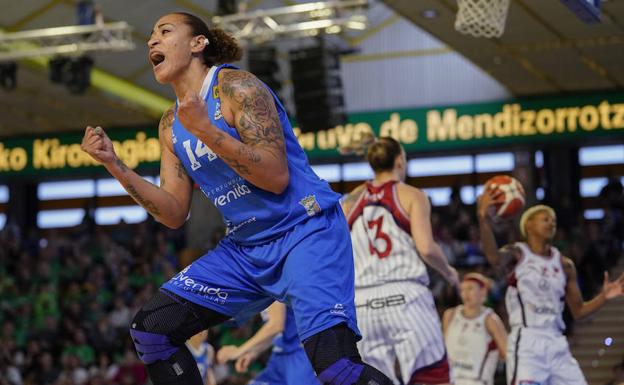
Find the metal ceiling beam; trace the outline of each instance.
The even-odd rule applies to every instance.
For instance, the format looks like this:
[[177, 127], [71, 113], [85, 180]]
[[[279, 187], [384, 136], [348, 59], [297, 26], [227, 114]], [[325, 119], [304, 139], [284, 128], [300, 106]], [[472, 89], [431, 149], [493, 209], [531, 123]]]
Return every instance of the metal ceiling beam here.
[[[100, 69], [94, 68], [91, 72], [91, 85], [95, 88], [115, 96], [126, 100], [136, 105], [145, 109], [147, 113], [155, 118], [160, 117], [163, 112], [172, 105], [173, 101], [163, 97], [151, 91], [145, 89], [111, 74]], [[48, 58], [42, 56], [25, 58], [23, 61], [45, 71], [48, 71]], [[33, 49], [42, 48], [31, 42], [25, 42], [21, 44], [29, 46], [28, 48]], [[6, 31], [0, 28], [0, 34]]]
[[213, 23], [230, 33], [240, 40], [250, 40], [256, 42], [262, 42], [286, 37], [293, 38], [315, 36], [322, 32], [329, 33], [338, 33], [345, 29], [362, 30], [366, 28], [367, 21], [365, 10], [368, 6], [368, 0], [349, 0], [339, 1], [333, 0], [298, 4], [290, 6], [244, 12], [223, 16], [217, 16], [212, 19]]
[[117, 22], [95, 25], [67, 26], [15, 32], [0, 32], [0, 62], [10, 61], [39, 56], [64, 55], [76, 55], [92, 51], [119, 51], [135, 49], [130, 33], [132, 28], [125, 22]]

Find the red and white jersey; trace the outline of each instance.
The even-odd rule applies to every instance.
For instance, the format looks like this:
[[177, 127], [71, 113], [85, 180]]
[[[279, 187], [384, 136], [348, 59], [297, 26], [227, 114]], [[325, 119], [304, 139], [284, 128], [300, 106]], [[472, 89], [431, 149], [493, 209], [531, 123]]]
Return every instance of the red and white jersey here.
[[537, 255], [532, 252], [526, 243], [519, 242], [515, 244], [522, 252], [522, 257], [517, 263], [509, 278], [509, 285], [506, 295], [506, 305], [509, 316], [510, 327], [522, 327], [546, 329], [561, 332], [566, 329], [562, 317], [566, 292], [566, 278], [562, 263], [561, 253], [554, 247], [550, 247], [550, 256], [546, 257]]
[[398, 181], [391, 181], [379, 186], [374, 186], [369, 182], [350, 212], [347, 218], [350, 229], [353, 247], [355, 267], [355, 287], [358, 288], [382, 285], [387, 283], [410, 280], [426, 286], [430, 283], [426, 267], [417, 252], [411, 234], [409, 217], [400, 204], [397, 193]]
[[492, 385], [498, 359], [498, 353], [495, 342], [486, 327], [487, 317], [492, 313], [492, 309], [486, 307], [476, 318], [467, 318], [462, 314], [463, 306], [455, 307], [446, 335], [446, 345], [449, 359], [456, 383], [460, 384], [469, 379], [485, 385]]

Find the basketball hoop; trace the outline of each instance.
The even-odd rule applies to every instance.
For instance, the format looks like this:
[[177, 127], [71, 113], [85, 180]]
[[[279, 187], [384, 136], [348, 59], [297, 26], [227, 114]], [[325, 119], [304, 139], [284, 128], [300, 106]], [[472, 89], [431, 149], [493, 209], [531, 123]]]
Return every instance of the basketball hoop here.
[[508, 11], [511, 0], [457, 0], [458, 6], [458, 10], [455, 22], [455, 29], [459, 32], [477, 37], [487, 37], [485, 38], [499, 37], [503, 34]]

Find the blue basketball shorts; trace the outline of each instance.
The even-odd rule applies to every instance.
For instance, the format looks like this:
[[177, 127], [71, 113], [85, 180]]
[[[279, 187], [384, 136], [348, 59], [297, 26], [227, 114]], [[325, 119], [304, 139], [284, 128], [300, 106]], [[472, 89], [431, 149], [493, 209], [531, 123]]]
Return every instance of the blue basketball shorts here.
[[360, 337], [356, 319], [354, 301], [354, 264], [349, 230], [340, 206], [336, 205], [302, 221], [278, 238], [257, 246], [242, 246], [225, 237], [217, 247], [189, 265], [161, 287], [194, 303], [231, 317], [240, 323], [269, 306], [275, 300], [288, 304], [293, 309], [299, 337], [301, 341], [340, 323], [345, 323]]
[[321, 385], [316, 376], [304, 350], [302, 348], [289, 353], [273, 353], [270, 358], [265, 369], [258, 374], [248, 385]]

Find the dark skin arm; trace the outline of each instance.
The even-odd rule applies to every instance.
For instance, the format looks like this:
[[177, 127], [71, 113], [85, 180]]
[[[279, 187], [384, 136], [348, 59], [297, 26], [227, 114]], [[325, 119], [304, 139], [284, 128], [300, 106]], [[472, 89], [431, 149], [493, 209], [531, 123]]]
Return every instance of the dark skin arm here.
[[604, 272], [604, 282], [602, 292], [589, 301], [584, 302], [578, 285], [576, 268], [572, 260], [566, 257], [562, 257], [562, 263], [566, 277], [566, 302], [569, 307], [572, 314], [575, 319], [579, 319], [587, 316], [597, 311], [610, 299], [622, 296], [624, 293], [624, 273], [611, 283], [608, 272]]
[[187, 95], [179, 105], [177, 115], [184, 127], [210, 148], [239, 175], [257, 187], [280, 195], [289, 185], [289, 175], [283, 130], [273, 98], [265, 86], [253, 75], [245, 71], [224, 69], [219, 74], [219, 90], [222, 111], [227, 123], [235, 127], [241, 139], [240, 141], [213, 126], [208, 116], [205, 102], [195, 95]]
[[481, 247], [488, 261], [500, 277], [510, 272], [514, 265], [521, 258], [521, 252], [515, 245], [507, 245], [499, 249], [492, 229], [488, 213], [488, 209], [497, 202], [498, 197], [492, 190], [487, 190], [477, 199], [477, 215], [478, 219], [481, 243]]

